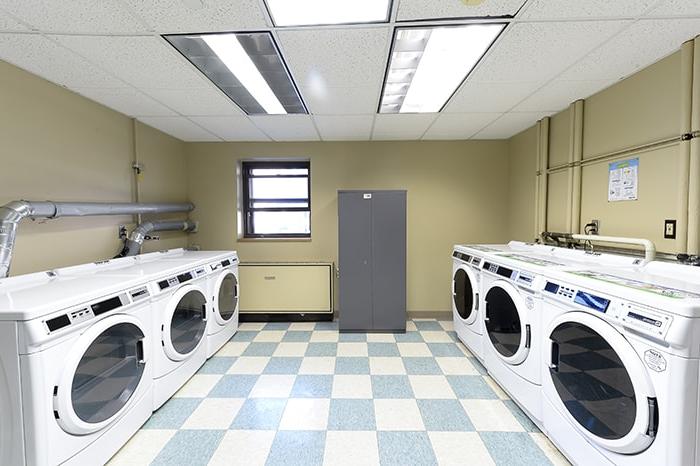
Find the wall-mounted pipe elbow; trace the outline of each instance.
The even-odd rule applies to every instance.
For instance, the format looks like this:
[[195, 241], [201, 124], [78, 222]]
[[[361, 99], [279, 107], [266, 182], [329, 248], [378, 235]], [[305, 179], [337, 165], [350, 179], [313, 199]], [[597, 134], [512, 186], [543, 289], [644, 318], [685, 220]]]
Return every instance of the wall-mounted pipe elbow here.
[[638, 238], [616, 237], [610, 236], [588, 235], [575, 234], [570, 237], [576, 240], [624, 244], [635, 245], [644, 247], [645, 251], [645, 258], [644, 263], [652, 262], [656, 256], [656, 248], [654, 243], [647, 239]]
[[164, 220], [160, 221], [151, 221], [142, 223], [136, 227], [125, 241], [122, 249], [116, 257], [123, 257], [134, 256], [140, 254], [143, 243], [150, 233], [157, 231], [172, 231], [195, 232], [197, 227], [196, 223], [186, 220]]

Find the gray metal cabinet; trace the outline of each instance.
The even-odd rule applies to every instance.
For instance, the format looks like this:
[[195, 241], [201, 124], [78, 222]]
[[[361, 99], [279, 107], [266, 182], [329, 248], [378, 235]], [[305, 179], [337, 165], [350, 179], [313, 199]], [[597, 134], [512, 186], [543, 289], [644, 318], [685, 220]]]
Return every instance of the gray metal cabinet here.
[[406, 191], [338, 191], [339, 242], [339, 307], [340, 319], [339, 326], [341, 331], [380, 331], [405, 332], [406, 324]]

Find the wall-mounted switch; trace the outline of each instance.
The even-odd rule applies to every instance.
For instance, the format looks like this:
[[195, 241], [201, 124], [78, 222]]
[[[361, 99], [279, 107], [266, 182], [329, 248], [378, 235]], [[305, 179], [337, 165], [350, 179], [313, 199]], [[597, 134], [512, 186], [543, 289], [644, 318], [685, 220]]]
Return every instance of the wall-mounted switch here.
[[677, 221], [675, 220], [665, 220], [664, 227], [664, 238], [667, 239], [675, 239], [676, 237], [676, 227]]

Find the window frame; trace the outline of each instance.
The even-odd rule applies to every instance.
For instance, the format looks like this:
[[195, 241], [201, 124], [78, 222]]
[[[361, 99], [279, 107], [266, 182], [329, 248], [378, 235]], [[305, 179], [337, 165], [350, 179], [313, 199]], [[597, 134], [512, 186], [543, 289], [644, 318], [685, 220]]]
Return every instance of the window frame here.
[[[310, 160], [254, 160], [252, 161], [241, 161], [242, 209], [243, 239], [311, 239], [311, 165]], [[309, 233], [284, 233], [266, 234], [254, 233], [253, 212], [309, 212]], [[307, 178], [307, 185], [308, 199], [300, 198], [255, 199], [250, 197], [252, 187], [251, 183], [254, 178], [277, 178], [281, 179], [292, 178]], [[255, 176], [251, 174], [253, 169], [308, 169], [308, 175], [277, 175]], [[253, 208], [253, 202], [283, 203], [307, 202], [307, 207], [277, 207]]]

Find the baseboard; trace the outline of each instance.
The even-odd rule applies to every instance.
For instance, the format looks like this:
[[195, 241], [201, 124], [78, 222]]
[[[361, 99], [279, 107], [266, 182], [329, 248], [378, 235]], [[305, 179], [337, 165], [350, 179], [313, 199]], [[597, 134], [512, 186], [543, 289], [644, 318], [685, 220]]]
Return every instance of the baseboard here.
[[239, 313], [239, 320], [242, 322], [310, 322], [333, 321], [333, 313], [307, 313], [303, 314], [295, 313]]
[[408, 317], [411, 319], [434, 319], [444, 321], [451, 321], [453, 317], [451, 311], [408, 311]]

